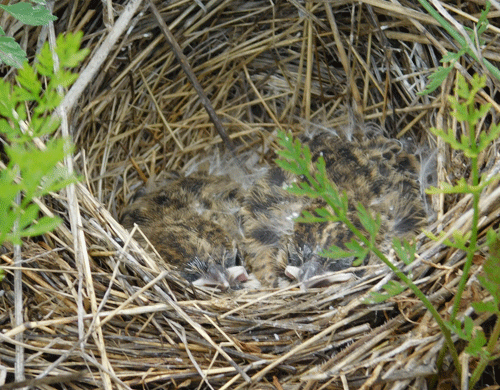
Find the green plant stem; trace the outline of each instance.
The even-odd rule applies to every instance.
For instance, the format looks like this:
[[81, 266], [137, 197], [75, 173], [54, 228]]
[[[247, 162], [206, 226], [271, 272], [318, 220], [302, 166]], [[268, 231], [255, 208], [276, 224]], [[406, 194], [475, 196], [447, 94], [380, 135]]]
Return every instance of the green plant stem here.
[[[478, 232], [479, 206], [480, 195], [477, 191], [473, 193], [473, 214], [470, 243], [467, 250], [467, 258], [464, 266], [455, 297], [450, 321], [453, 322], [457, 315], [459, 310], [462, 295], [465, 289], [473, 259], [475, 253], [477, 248], [476, 248]], [[474, 187], [477, 187], [479, 180], [477, 164], [477, 158], [471, 158], [471, 169], [473, 177], [473, 183]]]
[[448, 347], [446, 343], [441, 349], [436, 360], [437, 374], [433, 375], [430, 381], [429, 388], [431, 389], [435, 389], [436, 387], [436, 383], [439, 378], [439, 372], [441, 372], [441, 370]]
[[473, 389], [476, 383], [477, 383], [489, 362], [490, 362], [492, 353], [494, 352], [497, 342], [500, 337], [500, 319], [498, 316], [492, 333], [489, 338], [485, 354], [481, 354], [480, 359], [477, 366], [473, 372], [469, 381], [469, 388]]
[[484, 58], [480, 61], [473, 51], [469, 48], [467, 43], [463, 36], [453, 28], [453, 26], [447, 21], [441, 15], [436, 9], [425, 0], [418, 0], [419, 2], [436, 21], [438, 21], [443, 28], [459, 43], [462, 48], [466, 48], [467, 54], [468, 54], [477, 61], [477, 62], [482, 62], [488, 70], [492, 73], [494, 77], [500, 80], [500, 70]]
[[421, 301], [434, 318], [445, 338], [445, 343], [451, 354], [456, 369], [459, 376], [461, 375], [461, 367], [459, 361], [458, 353], [451, 338], [451, 332], [446, 326], [443, 319], [439, 313], [434, 307], [427, 297], [409, 278], [387, 259], [387, 257], [377, 248], [373, 242], [365, 237], [360, 230], [356, 228], [352, 222], [348, 218], [343, 215], [342, 211], [333, 204], [325, 195], [325, 191], [320, 188], [314, 180], [313, 185], [326, 201], [340, 220], [347, 225], [348, 228], [377, 256], [408, 286]]
[[[476, 249], [478, 233], [479, 207], [480, 194], [481, 190], [477, 190], [479, 182], [478, 161], [477, 157], [471, 157], [471, 168], [473, 187], [475, 189], [473, 193], [473, 215], [471, 227], [471, 234], [470, 243], [467, 250], [467, 256], [454, 300], [453, 305], [450, 322], [454, 321], [460, 308], [461, 298], [465, 289]], [[436, 362], [438, 373], [441, 369], [447, 349], [449, 345], [445, 344], [439, 354]], [[476, 152], [477, 147], [475, 138], [474, 125], [470, 124], [469, 140], [471, 148]], [[490, 360], [485, 359], [484, 365], [480, 371], [479, 370], [482, 364], [478, 365], [474, 371], [474, 375], [477, 376], [476, 382]], [[432, 378], [430, 387], [433, 389], [438, 376], [436, 376]], [[471, 103], [470, 109], [473, 109], [473, 103]], [[480, 363], [482, 362], [483, 358], [482, 356]], [[473, 384], [468, 386], [472, 388]]]

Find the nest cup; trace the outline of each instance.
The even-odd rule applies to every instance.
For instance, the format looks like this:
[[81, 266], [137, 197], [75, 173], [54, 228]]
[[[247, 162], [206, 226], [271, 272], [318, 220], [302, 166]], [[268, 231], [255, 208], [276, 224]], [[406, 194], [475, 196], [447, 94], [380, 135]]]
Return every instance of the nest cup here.
[[[3, 247], [2, 264], [7, 273], [0, 302], [0, 318], [4, 335], [0, 360], [9, 382], [13, 377], [16, 352], [15, 335], [23, 334], [26, 378], [70, 376], [71, 388], [207, 388], [312, 389], [341, 387], [389, 389], [422, 388], [433, 371], [442, 340], [438, 327], [409, 291], [377, 306], [363, 303], [368, 294], [393, 278], [384, 266], [370, 268], [359, 279], [307, 292], [295, 288], [229, 292], [196, 289], [177, 274], [159, 266], [152, 251], [144, 251], [116, 220], [138, 189], [152, 181], [166, 179], [170, 171], [186, 172], [204, 158], [225, 152], [225, 146], [145, 1], [126, 24], [127, 28], [115, 44], [106, 48], [104, 62], [70, 114], [70, 124], [77, 149], [73, 163], [83, 178], [75, 193], [80, 230], [71, 229], [69, 200], [64, 192], [44, 199], [45, 210], [62, 216], [65, 222], [52, 233], [23, 243], [23, 289], [13, 290], [12, 247]], [[437, 124], [462, 130], [447, 114], [446, 93], [452, 93], [453, 77], [443, 85], [444, 94], [419, 95], [444, 51], [454, 49], [432, 18], [413, 1], [401, 1], [397, 4], [367, 1], [317, 2], [228, 0], [211, 2], [153, 1], [181, 47], [237, 151], [254, 164], [273, 164], [277, 128], [290, 131], [295, 135], [318, 128], [346, 128], [355, 123], [376, 123], [389, 136], [437, 158], [437, 180], [451, 182], [470, 173], [469, 160], [436, 140], [427, 129]], [[465, 253], [449, 250], [419, 234], [417, 261], [407, 269], [440, 312], [445, 313], [456, 289]], [[80, 70], [86, 69], [107, 37], [115, 30], [128, 2], [61, 1], [55, 3], [55, 32], [84, 30], [83, 45], [92, 51]], [[427, 228], [432, 231], [470, 228], [470, 197], [429, 198], [429, 206], [438, 216]], [[485, 191], [481, 208], [480, 230], [499, 225], [500, 196], [493, 186]], [[32, 59], [42, 27], [19, 29], [9, 17], [4, 17], [8, 33], [27, 40], [28, 54]], [[497, 27], [486, 30], [484, 57], [498, 64]], [[498, 123], [496, 103], [497, 85], [490, 79], [480, 99], [495, 104], [487, 121]], [[480, 160], [483, 173], [499, 171], [497, 143]], [[25, 327], [15, 327], [12, 313], [16, 294], [23, 294]], [[459, 23], [472, 26], [469, 16], [454, 11], [465, 5], [447, 1]], [[480, 71], [478, 63], [463, 58], [471, 73]], [[482, 294], [481, 286], [473, 279], [470, 290]], [[480, 11], [475, 4], [467, 4], [469, 15]], [[479, 315], [476, 322], [485, 323], [489, 316]], [[480, 272], [480, 257], [471, 272]]]

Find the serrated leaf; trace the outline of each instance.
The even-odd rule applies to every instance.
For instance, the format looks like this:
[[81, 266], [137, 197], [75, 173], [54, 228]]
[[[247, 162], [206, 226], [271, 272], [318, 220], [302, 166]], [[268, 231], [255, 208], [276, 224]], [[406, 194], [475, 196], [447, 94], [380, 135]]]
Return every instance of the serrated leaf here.
[[478, 147], [480, 152], [481, 151], [482, 151], [489, 147], [490, 143], [500, 137], [500, 125], [492, 125], [489, 130], [488, 132], [481, 132], [480, 135], [480, 141]]
[[474, 324], [473, 320], [469, 317], [465, 317], [464, 320], [463, 328], [466, 335], [469, 339], [472, 338], [472, 334], [474, 329]]
[[465, 352], [471, 355], [472, 356], [477, 357], [482, 353], [488, 353], [482, 348], [486, 345], [487, 341], [487, 340], [482, 330], [477, 330], [475, 333], [474, 338], [473, 336], [469, 342], [469, 343], [465, 349]]
[[393, 240], [393, 247], [399, 258], [407, 265], [411, 264], [415, 258], [416, 248], [416, 244], [411, 245], [407, 240], [403, 240], [403, 242], [396, 236]]
[[328, 219], [316, 216], [307, 211], [303, 211], [302, 216], [295, 219], [296, 222], [307, 223], [319, 223], [328, 221]]
[[457, 75], [457, 86], [455, 90], [458, 96], [464, 99], [468, 99], [470, 96], [470, 92], [469, 85], [466, 81], [464, 77], [459, 73]]
[[19, 71], [16, 79], [24, 90], [30, 94], [23, 94], [25, 95], [21, 98], [26, 101], [33, 100], [39, 100], [39, 96], [42, 89], [42, 85], [32, 67], [26, 62], [23, 67]]
[[395, 296], [406, 290], [406, 287], [399, 283], [393, 280], [390, 280], [385, 284], [381, 287], [391, 296]]
[[19, 221], [19, 230], [21, 231], [25, 229], [26, 227], [30, 225], [37, 219], [39, 210], [39, 206], [33, 203], [31, 203], [25, 208], [24, 209], [20, 216]]
[[4, 36], [5, 34], [5, 32], [2, 28], [1, 26], [0, 29], [0, 36]]
[[446, 67], [439, 66], [435, 72], [429, 76], [430, 81], [427, 86], [423, 91], [418, 93], [420, 95], [426, 95], [431, 93], [435, 91], [444, 81], [447, 78], [453, 67], [454, 66], [450, 66]]
[[83, 31], [79, 31], [75, 33], [68, 33], [59, 35], [57, 39], [56, 46], [56, 52], [58, 56], [60, 61], [61, 67], [66, 68], [73, 68], [79, 65], [91, 51], [87, 48], [79, 50], [81, 43], [83, 35]]
[[385, 302], [388, 299], [398, 295], [407, 289], [406, 287], [395, 281], [391, 280], [382, 286], [382, 287], [387, 293], [371, 292], [370, 297], [364, 300], [364, 304], [369, 304]]
[[447, 321], [445, 322], [445, 326], [448, 328], [455, 334], [462, 339], [468, 341], [470, 340], [470, 337], [463, 331], [461, 323], [456, 318], [453, 322]]
[[356, 265], [362, 264], [368, 255], [370, 251], [369, 249], [362, 246], [361, 245], [354, 237], [351, 241], [346, 243], [345, 246], [351, 251], [353, 256], [355, 256], [358, 260], [356, 261]]
[[482, 276], [478, 276], [478, 279], [483, 287], [484, 288], [493, 296], [496, 301], [500, 298], [500, 289], [499, 284], [492, 281]]
[[374, 219], [368, 210], [360, 203], [356, 206], [358, 212], [358, 216], [362, 225], [369, 234], [372, 241], [376, 238], [380, 229], [381, 223], [381, 219], [379, 214]]
[[25, 237], [32, 237], [41, 235], [51, 231], [55, 229], [62, 221], [62, 219], [58, 217], [52, 217], [44, 216], [37, 221], [37, 223], [32, 225], [28, 228], [22, 231], [22, 235]]
[[11, 119], [13, 119], [13, 111], [15, 108], [15, 101], [12, 96], [12, 88], [10, 84], [6, 82], [2, 79], [0, 79], [0, 96], [2, 96], [2, 99], [0, 99], [0, 116]]
[[54, 73], [54, 65], [52, 55], [48, 43], [45, 43], [42, 47], [37, 57], [38, 62], [35, 64], [36, 70], [40, 75], [45, 76], [51, 78]]
[[452, 62], [453, 62], [459, 59], [460, 58], [460, 54], [455, 52], [446, 52], [443, 56], [440, 61], [441, 63]]
[[0, 5], [0, 7], [24, 24], [35, 26], [39, 26], [48, 24], [49, 22], [57, 20], [57, 17], [51, 14], [47, 8], [40, 6], [33, 6], [26, 2], [20, 2], [15, 4], [9, 5]]
[[331, 247], [326, 250], [322, 251], [320, 254], [321, 256], [326, 257], [333, 259], [339, 259], [351, 257], [354, 255], [351, 251], [345, 250], [335, 245], [332, 245]]
[[471, 235], [471, 232], [469, 231], [464, 234], [457, 230], [456, 230], [452, 232], [453, 240], [454, 238], [453, 247], [459, 249], [460, 249], [464, 251], [467, 251], [467, 243], [470, 239]]
[[27, 57], [26, 53], [14, 39], [10, 37], [4, 36], [0, 36], [0, 61], [5, 63], [6, 65], [17, 68], [21, 68], [24, 62], [27, 61]]
[[442, 188], [430, 187], [424, 191], [428, 194], [455, 194], [468, 193], [472, 187], [467, 184], [464, 178], [462, 178], [454, 185], [444, 182], [440, 183], [441, 187]]
[[450, 144], [453, 148], [458, 150], [462, 150], [463, 148], [461, 143], [455, 139], [455, 136], [452, 129], [448, 129], [447, 133], [443, 130], [435, 128], [430, 128], [429, 130], [435, 135], [441, 138], [446, 142]]
[[64, 88], [66, 88], [70, 86], [75, 82], [78, 77], [78, 74], [75, 74], [69, 71], [61, 70], [52, 78], [51, 83], [53, 84], [49, 87], [55, 89], [60, 86]]
[[495, 304], [495, 302], [474, 302], [471, 304], [474, 309], [477, 313], [486, 312], [488, 312], [494, 314], [500, 315], [500, 311], [498, 307], [498, 304]]
[[[60, 119], [50, 116], [52, 117], [39, 118], [41, 117], [33, 117], [32, 122], [33, 132], [36, 136], [41, 137], [41, 136], [53, 133], [60, 125]], [[34, 111], [37, 112], [37, 110]]]
[[381, 303], [386, 301], [390, 298], [392, 297], [387, 294], [383, 294], [378, 292], [370, 292], [370, 296], [364, 299], [363, 302], [365, 304], [372, 304]]
[[316, 212], [318, 216], [322, 217], [326, 220], [328, 220], [332, 215], [327, 209], [323, 208], [316, 208], [315, 211]]

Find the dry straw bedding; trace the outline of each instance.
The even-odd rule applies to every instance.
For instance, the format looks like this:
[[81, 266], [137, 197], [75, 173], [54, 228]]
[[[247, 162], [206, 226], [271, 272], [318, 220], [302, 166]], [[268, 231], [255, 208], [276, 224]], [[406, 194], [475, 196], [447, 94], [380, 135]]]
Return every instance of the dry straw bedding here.
[[[92, 50], [82, 70], [88, 70], [99, 57], [105, 60], [82, 93], [67, 101], [70, 128], [78, 150], [73, 162], [84, 180], [71, 191], [43, 199], [44, 212], [61, 215], [66, 223], [40, 240], [26, 242], [22, 249], [22, 291], [13, 289], [13, 252], [6, 247], [0, 259], [7, 273], [0, 302], [1, 345], [0, 364], [9, 382], [13, 379], [15, 357], [23, 347], [27, 378], [72, 375], [66, 384], [38, 384], [38, 388], [229, 388], [282, 389], [359, 388], [390, 389], [423, 388], [443, 342], [436, 324], [413, 295], [407, 292], [381, 305], [365, 305], [361, 300], [393, 277], [382, 266], [371, 269], [357, 281], [302, 293], [298, 288], [223, 293], [194, 289], [173, 273], [159, 269], [153, 257], [142, 250], [116, 220], [123, 205], [144, 181], [167, 170], [179, 170], [223, 145], [198, 97], [161, 33], [146, 1], [105, 2], [87, 1], [55, 2], [55, 32], [84, 30], [84, 45]], [[438, 179], [452, 181], [469, 173], [466, 158], [436, 141], [427, 130], [433, 124], [462, 130], [449, 116], [446, 95], [451, 93], [456, 79], [451, 76], [433, 96], [418, 96], [445, 50], [454, 50], [453, 42], [421, 8], [411, 1], [261, 1], [215, 0], [155, 2], [183, 51], [234, 144], [242, 151], [253, 150], [263, 162], [271, 160], [277, 127], [298, 133], [312, 123], [330, 127], [346, 126], [353, 117], [385, 126], [388, 134], [438, 149]], [[420, 235], [418, 257], [411, 270], [420, 287], [445, 317], [459, 279], [465, 254], [448, 250]], [[433, 198], [439, 221], [429, 227], [431, 231], [465, 229], [470, 225], [470, 198]], [[495, 184], [485, 192], [481, 205], [480, 231], [499, 225], [500, 191]], [[22, 29], [4, 15], [1, 26], [25, 44], [31, 56], [44, 35], [45, 28]], [[477, 18], [482, 2], [451, 2], [442, 4], [458, 22], [469, 26]], [[482, 56], [498, 64], [498, 11], [494, 11]], [[492, 102], [490, 121], [498, 123], [497, 83], [488, 78], [488, 87], [478, 98], [479, 103]], [[484, 172], [499, 173], [497, 144], [485, 154], [481, 166]], [[474, 277], [464, 298], [464, 305], [485, 295]], [[483, 71], [477, 64], [464, 58], [455, 71], [465, 74]], [[13, 310], [16, 294], [24, 303], [22, 325], [15, 325]], [[480, 274], [484, 253], [478, 253], [471, 273]], [[107, 40], [121, 28], [125, 30], [114, 45]], [[484, 324], [488, 316], [474, 316], [476, 324]], [[129, 21], [118, 18], [130, 12]]]

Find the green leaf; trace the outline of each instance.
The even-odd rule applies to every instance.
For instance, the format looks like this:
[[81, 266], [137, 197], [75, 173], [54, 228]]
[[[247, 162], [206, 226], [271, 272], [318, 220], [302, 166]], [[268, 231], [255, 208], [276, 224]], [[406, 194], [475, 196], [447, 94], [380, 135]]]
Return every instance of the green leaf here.
[[373, 241], [377, 236], [380, 229], [381, 223], [381, 218], [378, 214], [374, 219], [368, 210], [360, 203], [356, 206], [358, 212], [358, 216], [362, 225], [369, 234]]
[[56, 166], [51, 173], [45, 176], [41, 184], [43, 188], [44, 193], [56, 192], [64, 188], [68, 185], [77, 181], [77, 177], [74, 175], [70, 175], [67, 169], [60, 167]]
[[326, 250], [322, 251], [320, 254], [321, 256], [326, 257], [333, 259], [339, 259], [346, 258], [354, 256], [354, 253], [351, 251], [343, 249], [335, 245], [332, 245], [331, 247]]
[[0, 99], [0, 116], [7, 118], [13, 119], [13, 111], [15, 110], [15, 106], [16, 102], [12, 95], [12, 88], [10, 84], [6, 82], [2, 79], [0, 79], [0, 96], [2, 96], [2, 99]]
[[369, 305], [370, 304], [374, 304], [381, 303], [386, 301], [391, 297], [386, 294], [384, 294], [377, 292], [370, 292], [370, 296], [364, 299], [363, 299], [362, 303]]
[[498, 304], [500, 300], [500, 284], [496, 283], [489, 279], [489, 277], [478, 276], [478, 279], [483, 287], [489, 292], [494, 299], [494, 302]]
[[51, 80], [56, 86], [61, 86], [64, 88], [71, 86], [76, 80], [78, 78], [78, 74], [75, 74], [69, 71], [60, 70], [56, 76]]
[[30, 225], [37, 219], [39, 210], [39, 206], [33, 203], [31, 203], [24, 209], [20, 216], [19, 221], [19, 230], [21, 231], [25, 229], [26, 227]]
[[9, 5], [0, 5], [0, 7], [17, 19], [23, 23], [28, 25], [35, 26], [39, 26], [48, 24], [49, 22], [57, 20], [57, 17], [53, 16], [48, 9], [40, 6], [35, 6], [34, 8], [31, 4], [24, 2], [20, 2], [15, 4]]
[[396, 236], [393, 240], [393, 248], [397, 254], [400, 259], [407, 265], [411, 264], [415, 258], [416, 248], [416, 244], [411, 245], [407, 240], [403, 240], [403, 242]]
[[460, 178], [454, 186], [450, 184], [445, 182], [440, 183], [441, 187], [442, 188], [430, 187], [426, 190], [426, 194], [465, 194], [470, 192], [476, 189], [476, 187], [468, 185], [464, 178]]
[[[446, 142], [453, 148], [459, 150], [463, 150], [464, 146], [458, 141], [456, 139], [452, 129], [448, 129], [447, 133], [444, 130], [433, 128], [428, 129], [435, 135], [441, 138]], [[464, 113], [464, 117], [468, 116]]]
[[368, 255], [370, 251], [370, 249], [364, 247], [354, 238], [349, 242], [345, 243], [346, 248], [350, 250], [352, 254], [357, 260], [354, 261], [354, 266], [358, 266], [362, 264]]
[[41, 50], [37, 57], [38, 63], [35, 64], [36, 70], [40, 75], [45, 76], [51, 78], [54, 73], [54, 65], [52, 55], [48, 43], [43, 45]]
[[371, 304], [384, 302], [393, 297], [398, 295], [407, 289], [406, 287], [395, 281], [391, 280], [381, 288], [385, 289], [385, 293], [373, 292], [370, 293], [370, 297], [367, 298], [362, 302], [366, 304]]
[[498, 308], [498, 304], [495, 304], [495, 302], [474, 302], [471, 304], [474, 309], [477, 313], [485, 312], [489, 312], [493, 314], [500, 315], [500, 309]]
[[59, 58], [61, 68], [74, 68], [78, 66], [85, 58], [90, 52], [88, 48], [79, 50], [83, 36], [83, 31], [79, 31], [75, 33], [68, 33], [59, 35], [56, 42], [56, 53]]
[[458, 53], [452, 52], [448, 52], [441, 58], [440, 62], [443, 63], [450, 62], [454, 62], [461, 58], [460, 57], [461, 55], [459, 51]]
[[472, 334], [474, 329], [474, 324], [473, 320], [469, 317], [465, 317], [464, 320], [464, 329], [465, 333], [469, 340], [472, 338]]
[[446, 67], [439, 66], [435, 72], [428, 77], [430, 81], [427, 86], [424, 90], [418, 93], [418, 95], [426, 95], [431, 93], [435, 91], [444, 81], [446, 79], [453, 68], [451, 65]]
[[500, 134], [500, 125], [492, 125], [489, 130], [489, 132], [481, 132], [480, 135], [480, 141], [478, 145], [479, 152], [480, 151], [482, 151], [488, 148], [490, 144], [498, 138], [499, 138]]
[[500, 231], [495, 233], [494, 229], [490, 229], [487, 233], [487, 244], [489, 248], [489, 255], [483, 265], [484, 272], [488, 280], [497, 285], [497, 289], [500, 289]]
[[[489, 1], [487, 1], [485, 7], [485, 9], [481, 11], [481, 14], [476, 26], [477, 34], [480, 38], [487, 28], [489, 24], [488, 15], [490, 8], [491, 5]], [[485, 43], [479, 42], [478, 43], [479, 45], [483, 45]]]
[[39, 100], [39, 96], [42, 89], [42, 85], [37, 75], [32, 67], [26, 62], [23, 67], [19, 71], [16, 79], [19, 83], [29, 94], [25, 94], [23, 97], [23, 101]]
[[20, 46], [13, 38], [2, 35], [0, 38], [0, 61], [5, 63], [6, 65], [11, 66], [16, 68], [20, 68], [27, 59], [26, 53]]
[[449, 321], [445, 322], [446, 327], [448, 328], [455, 334], [462, 339], [468, 341], [470, 340], [470, 336], [462, 329], [462, 325], [459, 320], [456, 319], [452, 321], [454, 322]]
[[467, 251], [468, 249], [467, 243], [470, 238], [470, 232], [468, 232], [464, 235], [457, 231], [453, 232], [454, 241], [452, 241], [448, 238], [443, 238], [448, 234], [442, 230], [438, 236], [435, 235], [429, 231], [423, 230], [424, 234], [428, 237], [434, 241], [442, 241], [444, 245], [454, 248], [462, 250]]
[[37, 223], [32, 225], [28, 228], [22, 231], [22, 235], [25, 237], [32, 237], [41, 235], [53, 230], [62, 222], [62, 219], [58, 217], [52, 217], [44, 216], [37, 221]]
[[395, 296], [406, 290], [405, 286], [393, 280], [390, 281], [381, 287], [391, 296]]
[[482, 354], [486, 354], [487, 352], [482, 348], [486, 345], [487, 341], [487, 340], [482, 330], [477, 330], [474, 336], [470, 341], [466, 348], [465, 347], [465, 352], [471, 355], [472, 356], [477, 357]]
[[0, 36], [4, 36], [5, 35], [5, 31], [0, 27]]
[[53, 133], [59, 127], [60, 123], [60, 119], [56, 118], [52, 116], [50, 117], [40, 118], [41, 112], [39, 114], [38, 109], [35, 109], [35, 112], [40, 115], [33, 117], [32, 122], [32, 129], [35, 136], [41, 137], [41, 136]]

